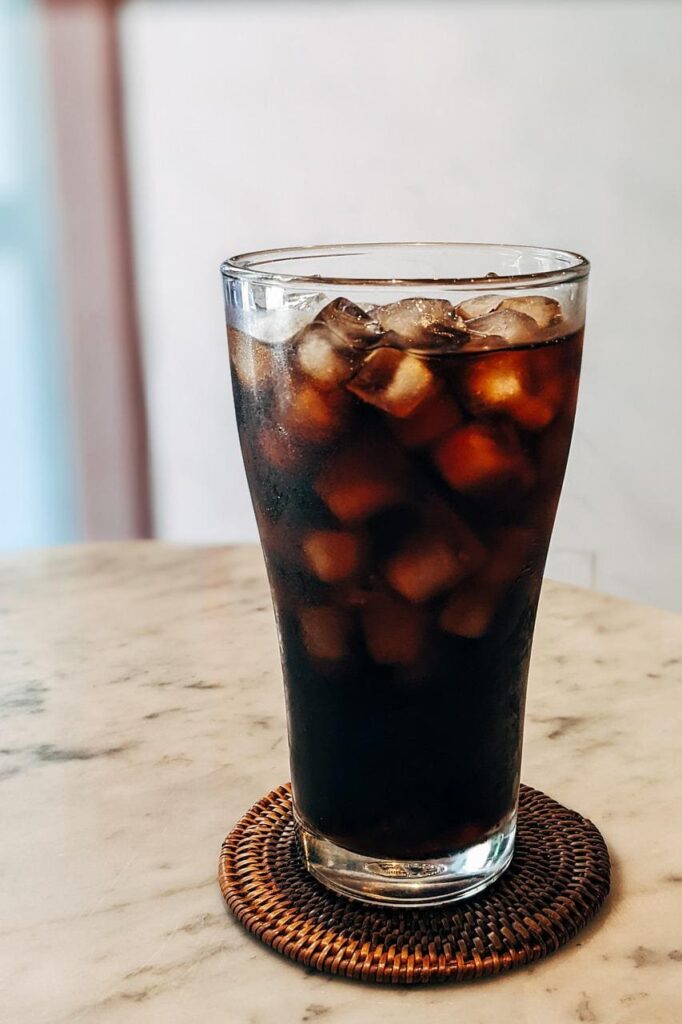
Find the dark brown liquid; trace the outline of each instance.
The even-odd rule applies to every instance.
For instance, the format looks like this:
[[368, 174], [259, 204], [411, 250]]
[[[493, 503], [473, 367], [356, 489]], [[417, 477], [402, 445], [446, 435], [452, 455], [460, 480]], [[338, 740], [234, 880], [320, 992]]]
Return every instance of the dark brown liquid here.
[[[394, 375], [404, 353], [375, 360], [372, 373], [359, 367], [367, 352], [355, 353], [352, 379], [312, 381], [302, 373], [294, 345], [275, 349], [249, 341], [247, 370], [233, 373], [241, 442], [271, 583], [283, 650], [294, 793], [298, 811], [308, 826], [348, 849], [368, 855], [414, 858], [446, 855], [486, 836], [514, 810], [519, 778], [526, 679], [540, 582], [571, 439], [581, 354], [582, 331], [531, 346], [475, 352], [414, 353], [403, 383]], [[418, 406], [406, 414], [412, 386], [425, 392]], [[233, 359], [244, 339], [231, 339]]]

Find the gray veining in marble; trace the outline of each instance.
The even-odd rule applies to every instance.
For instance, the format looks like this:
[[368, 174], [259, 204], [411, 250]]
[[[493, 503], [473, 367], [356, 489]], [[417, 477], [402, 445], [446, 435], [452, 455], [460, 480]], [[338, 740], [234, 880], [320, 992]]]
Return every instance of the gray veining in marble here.
[[541, 609], [528, 700], [524, 779], [596, 820], [604, 832], [614, 857], [614, 893], [602, 918], [557, 957], [513, 975], [460, 989], [382, 990], [312, 974], [286, 962], [247, 936], [224, 911], [215, 879], [220, 840], [245, 808], [288, 775], [283, 709], [273, 625], [260, 555], [253, 549], [183, 548], [148, 543], [63, 549], [5, 559], [0, 566], [0, 1019], [16, 1024], [268, 1024], [272, 1022], [406, 1022], [415, 1017], [430, 1024], [486, 1024], [514, 1017], [515, 1024], [598, 1022], [609, 1024], [672, 1024], [682, 1019], [682, 827], [679, 814], [682, 657], [682, 618], [573, 588], [547, 583]]

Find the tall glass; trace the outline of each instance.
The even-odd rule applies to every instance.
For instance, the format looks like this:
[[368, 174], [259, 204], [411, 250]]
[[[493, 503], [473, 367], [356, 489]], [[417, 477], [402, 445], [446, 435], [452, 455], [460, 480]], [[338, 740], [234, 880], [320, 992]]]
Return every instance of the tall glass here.
[[270, 251], [237, 256], [222, 265], [238, 430], [273, 596], [285, 684], [294, 810], [300, 846], [309, 870], [328, 887], [363, 900], [401, 906], [438, 904], [477, 893], [504, 872], [513, 854], [527, 673], [542, 575], [571, 439], [581, 358], [588, 262], [574, 253], [528, 247], [452, 244], [373, 244]]

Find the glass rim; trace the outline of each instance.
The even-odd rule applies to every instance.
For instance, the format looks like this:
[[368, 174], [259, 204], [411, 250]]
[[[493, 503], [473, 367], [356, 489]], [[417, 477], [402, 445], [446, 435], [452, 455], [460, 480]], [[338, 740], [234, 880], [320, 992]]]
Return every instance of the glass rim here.
[[[223, 277], [240, 280], [284, 285], [353, 287], [358, 288], [363, 286], [378, 287], [455, 288], [473, 290], [506, 287], [527, 288], [565, 283], [586, 278], [591, 270], [587, 258], [573, 251], [539, 246], [498, 243], [452, 242], [370, 242], [273, 248], [237, 254], [223, 261], [220, 268]], [[315, 257], [322, 260], [327, 257], [361, 255], [366, 251], [430, 249], [443, 251], [488, 250], [492, 253], [508, 250], [555, 259], [559, 265], [556, 269], [514, 274], [465, 277], [359, 277], [288, 273], [261, 268], [260, 264], [271, 264]]]

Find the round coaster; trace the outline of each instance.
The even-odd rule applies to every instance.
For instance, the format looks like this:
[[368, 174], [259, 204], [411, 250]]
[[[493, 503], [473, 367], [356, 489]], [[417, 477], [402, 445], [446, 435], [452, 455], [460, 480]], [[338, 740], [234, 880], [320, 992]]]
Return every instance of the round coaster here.
[[439, 907], [403, 910], [368, 905], [338, 895], [319, 884], [305, 869], [295, 838], [289, 784], [270, 792], [249, 810], [223, 842], [218, 878], [224, 898], [233, 915], [256, 937], [285, 956], [312, 969], [377, 983], [408, 984], [465, 980], [497, 974], [550, 955], [580, 931], [603, 904], [610, 888], [610, 863], [605, 841], [594, 824], [533, 788], [521, 786], [517, 837], [514, 858], [506, 873], [488, 889], [468, 900]]

